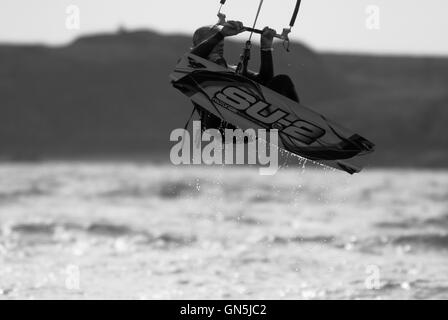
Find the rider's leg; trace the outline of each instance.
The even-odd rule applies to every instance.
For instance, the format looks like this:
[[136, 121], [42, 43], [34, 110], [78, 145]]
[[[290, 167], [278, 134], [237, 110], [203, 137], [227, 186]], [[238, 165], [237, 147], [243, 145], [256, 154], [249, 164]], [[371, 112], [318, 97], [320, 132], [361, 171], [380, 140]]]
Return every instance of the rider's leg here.
[[236, 129], [236, 127], [224, 121], [218, 117], [211, 113], [202, 109], [198, 109], [199, 114], [201, 119], [202, 128], [202, 132], [208, 129], [218, 129], [221, 133], [224, 138], [225, 133], [225, 129], [232, 129], [232, 130]]
[[285, 75], [276, 75], [267, 85], [267, 87], [295, 101], [300, 103], [300, 98], [299, 98], [293, 82], [289, 76]]
[[[236, 130], [238, 128], [231, 124], [222, 120], [218, 117], [211, 113], [202, 109], [198, 109], [201, 120], [202, 127], [200, 132], [204, 132], [208, 129], [216, 129], [220, 132], [223, 142], [227, 143], [226, 139], [225, 130], [228, 129], [232, 130]], [[249, 143], [249, 139], [246, 135], [244, 138], [244, 144]], [[235, 136], [233, 143], [238, 143], [238, 142]]]

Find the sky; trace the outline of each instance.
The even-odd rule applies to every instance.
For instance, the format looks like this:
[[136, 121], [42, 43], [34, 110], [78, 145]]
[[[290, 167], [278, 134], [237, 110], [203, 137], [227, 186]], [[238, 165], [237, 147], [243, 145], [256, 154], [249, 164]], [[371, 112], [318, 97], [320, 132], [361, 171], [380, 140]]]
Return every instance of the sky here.
[[[314, 49], [322, 51], [425, 55], [448, 55], [448, 0], [302, 0], [302, 6], [291, 39], [302, 41]], [[0, 0], [0, 43], [43, 43], [51, 45], [65, 44], [81, 35], [103, 32], [115, 32], [120, 26], [129, 30], [147, 28], [163, 33], [179, 33], [191, 35], [198, 26], [214, 24], [217, 20], [216, 16], [219, 6], [219, 0], [20, 0]], [[261, 28], [268, 25], [280, 32], [288, 25], [296, 0], [265, 0], [257, 26]], [[259, 0], [228, 0], [223, 10], [229, 20], [242, 20], [246, 26], [252, 25], [257, 9]], [[79, 29], [74, 27], [73, 21], [79, 21]], [[245, 40], [248, 34], [238, 37]], [[74, 12], [72, 5], [80, 10]]]

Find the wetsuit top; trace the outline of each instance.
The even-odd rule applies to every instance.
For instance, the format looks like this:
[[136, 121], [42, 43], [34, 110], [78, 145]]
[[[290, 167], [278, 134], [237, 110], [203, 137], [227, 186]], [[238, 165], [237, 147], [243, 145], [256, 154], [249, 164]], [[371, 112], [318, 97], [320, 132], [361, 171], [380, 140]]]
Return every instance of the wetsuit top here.
[[[254, 81], [259, 83], [265, 86], [274, 76], [273, 60], [272, 51], [268, 50], [261, 50], [261, 60], [260, 71], [258, 74], [250, 72], [248, 72], [247, 77]], [[219, 44], [225, 38], [220, 31], [208, 39], [204, 41], [192, 49], [191, 53], [205, 59], [207, 59], [210, 54], [213, 50], [215, 46]], [[226, 61], [222, 58], [221, 60], [215, 63], [228, 67]]]

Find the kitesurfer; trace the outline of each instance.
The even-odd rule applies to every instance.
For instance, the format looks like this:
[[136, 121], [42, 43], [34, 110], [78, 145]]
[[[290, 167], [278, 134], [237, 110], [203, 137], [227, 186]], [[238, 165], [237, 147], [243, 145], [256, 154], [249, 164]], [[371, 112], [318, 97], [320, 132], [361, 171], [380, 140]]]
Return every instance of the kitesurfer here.
[[[193, 37], [193, 46], [191, 53], [227, 68], [232, 68], [227, 63], [224, 57], [224, 39], [228, 37], [234, 36], [245, 31], [242, 22], [236, 21], [228, 21], [222, 25], [208, 26], [202, 27], [196, 30]], [[285, 75], [280, 75], [274, 76], [273, 57], [273, 42], [276, 31], [268, 27], [265, 27], [261, 36], [261, 43], [260, 47], [261, 55], [261, 62], [259, 74], [248, 72], [245, 76], [295, 101], [300, 102], [293, 82], [289, 76]], [[235, 128], [231, 125], [225, 123], [219, 118], [208, 112], [199, 109], [201, 118], [203, 125], [203, 129], [214, 128]]]

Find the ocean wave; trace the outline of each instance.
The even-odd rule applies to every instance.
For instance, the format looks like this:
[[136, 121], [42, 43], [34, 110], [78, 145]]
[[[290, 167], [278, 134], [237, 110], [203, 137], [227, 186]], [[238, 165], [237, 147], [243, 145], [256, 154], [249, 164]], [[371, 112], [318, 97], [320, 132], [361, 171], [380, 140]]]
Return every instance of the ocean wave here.
[[416, 229], [424, 227], [435, 227], [444, 229], [448, 228], [448, 213], [446, 214], [442, 214], [441, 216], [428, 218], [426, 219], [410, 218], [398, 221], [385, 221], [376, 223], [375, 226], [379, 228], [390, 229]]
[[444, 214], [439, 217], [435, 217], [426, 219], [424, 222], [427, 225], [440, 227], [444, 228], [448, 228], [448, 213], [447, 213], [445, 214]]
[[82, 225], [70, 222], [64, 223], [58, 222], [41, 222], [17, 223], [4, 227], [1, 235], [3, 240], [20, 242], [21, 244], [34, 245], [64, 242], [64, 238], [73, 241], [80, 235], [90, 237], [96, 239], [118, 239], [123, 238], [132, 239], [132, 243], [143, 245], [168, 246], [179, 246], [190, 245], [198, 240], [195, 237], [167, 232], [163, 233], [150, 232], [123, 225], [110, 224], [106, 222], [96, 222], [86, 225]]
[[157, 192], [158, 196], [164, 199], [172, 199], [184, 197], [187, 195], [190, 196], [196, 195], [200, 193], [200, 189], [197, 183], [188, 182], [184, 181], [178, 181], [174, 182], [164, 182], [159, 185]]
[[308, 243], [312, 243], [327, 244], [332, 243], [335, 239], [335, 237], [331, 236], [293, 236], [289, 237], [279, 236], [271, 236], [269, 237], [264, 237], [261, 241], [262, 243], [279, 244], [301, 243], [303, 244]]
[[138, 199], [152, 197], [167, 199], [173, 199], [190, 196], [189, 197], [197, 195], [200, 193], [200, 187], [196, 182], [180, 181], [166, 181], [145, 185], [126, 185], [100, 193], [98, 196], [102, 198], [129, 198]]
[[393, 239], [393, 243], [399, 245], [408, 245], [421, 247], [425, 249], [448, 250], [448, 234], [412, 234], [410, 235], [406, 235], [397, 237]]
[[39, 196], [43, 196], [51, 194], [51, 191], [45, 188], [36, 185], [32, 185], [28, 187], [21, 189], [0, 191], [0, 202], [3, 202], [14, 201], [21, 198], [34, 197]]
[[410, 218], [412, 219], [407, 219], [399, 221], [385, 221], [376, 223], [375, 225], [377, 228], [392, 229], [410, 229], [418, 227], [423, 225], [423, 223], [421, 220], [414, 218]]

